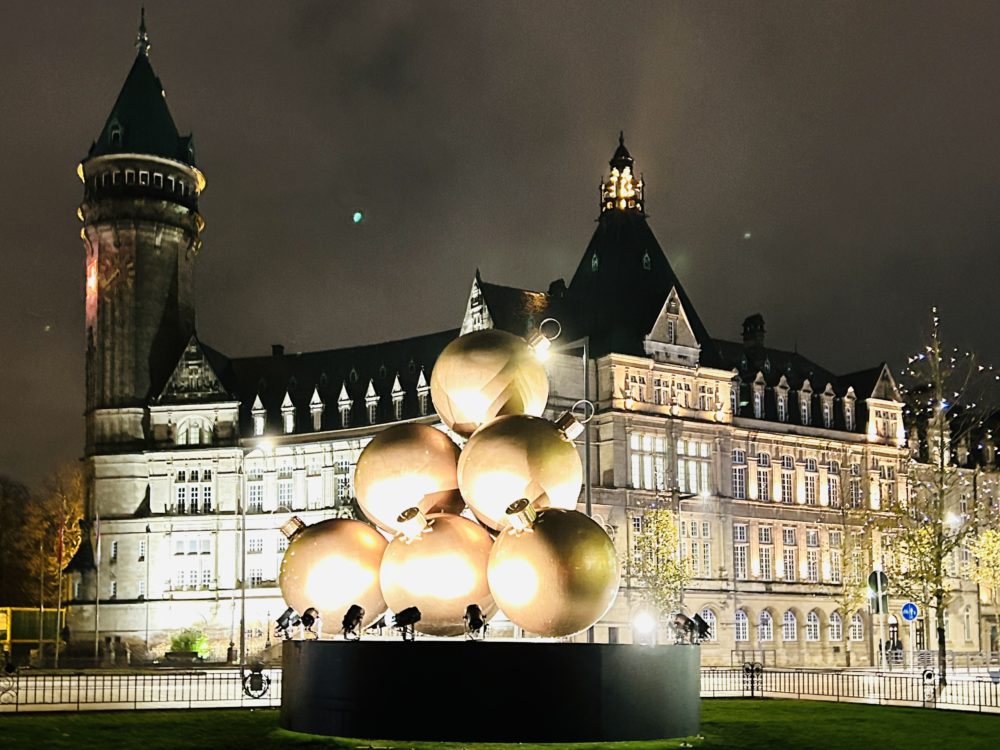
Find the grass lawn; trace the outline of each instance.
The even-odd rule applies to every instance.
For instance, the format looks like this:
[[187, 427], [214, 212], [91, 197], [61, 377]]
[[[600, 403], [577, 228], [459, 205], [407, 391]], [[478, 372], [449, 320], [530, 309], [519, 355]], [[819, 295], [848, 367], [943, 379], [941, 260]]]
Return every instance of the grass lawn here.
[[[964, 750], [997, 747], [1000, 742], [1000, 716], [981, 715], [942, 711], [803, 701], [703, 700], [702, 738], [690, 738], [693, 747], [706, 748], [932, 748], [958, 747]], [[400, 749], [467, 748], [467, 743], [409, 743], [321, 738], [279, 730], [277, 710], [185, 710], [66, 714], [0, 715], [0, 746], [5, 750], [105, 750], [109, 747], [140, 750], [251, 749], [255, 750], [325, 748], [355, 749], [382, 748]], [[571, 748], [575, 750], [653, 750], [682, 747], [682, 740], [654, 742], [554, 745], [474, 745], [477, 750]]]

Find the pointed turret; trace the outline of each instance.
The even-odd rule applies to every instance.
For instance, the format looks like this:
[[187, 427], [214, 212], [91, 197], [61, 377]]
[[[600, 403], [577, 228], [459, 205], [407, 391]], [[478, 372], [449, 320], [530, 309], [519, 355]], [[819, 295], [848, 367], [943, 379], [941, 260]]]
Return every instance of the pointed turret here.
[[576, 335], [590, 335], [592, 353], [597, 356], [612, 352], [642, 356], [646, 353], [644, 343], [652, 332], [672, 291], [693, 338], [689, 345], [692, 351], [696, 351], [701, 364], [712, 366], [718, 362], [718, 353], [696, 311], [647, 223], [642, 180], [635, 178], [635, 160], [625, 146], [623, 132], [610, 162], [610, 172], [602, 183], [601, 212], [595, 232], [569, 286], [568, 295], [577, 329]]

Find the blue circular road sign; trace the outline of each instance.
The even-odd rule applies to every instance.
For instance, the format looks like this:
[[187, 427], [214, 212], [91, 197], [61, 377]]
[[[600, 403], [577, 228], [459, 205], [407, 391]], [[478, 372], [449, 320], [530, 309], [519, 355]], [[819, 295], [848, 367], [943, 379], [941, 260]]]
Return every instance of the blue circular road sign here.
[[901, 612], [903, 619], [908, 622], [916, 620], [919, 614], [919, 610], [916, 604], [912, 602], [908, 602], [903, 605]]

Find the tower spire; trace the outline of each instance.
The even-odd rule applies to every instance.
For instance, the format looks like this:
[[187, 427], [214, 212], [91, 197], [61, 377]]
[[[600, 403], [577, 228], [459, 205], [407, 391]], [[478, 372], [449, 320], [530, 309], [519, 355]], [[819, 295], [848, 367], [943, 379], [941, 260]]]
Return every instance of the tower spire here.
[[145, 23], [145, 12], [144, 5], [141, 9], [140, 22], [135, 45], [139, 55], [149, 56], [150, 45]]
[[643, 182], [641, 176], [636, 180], [634, 172], [634, 160], [624, 143], [624, 132], [620, 131], [617, 148], [609, 163], [611, 170], [607, 178], [602, 181], [601, 190], [601, 209], [602, 213], [610, 211], [636, 211], [641, 214], [643, 210]]

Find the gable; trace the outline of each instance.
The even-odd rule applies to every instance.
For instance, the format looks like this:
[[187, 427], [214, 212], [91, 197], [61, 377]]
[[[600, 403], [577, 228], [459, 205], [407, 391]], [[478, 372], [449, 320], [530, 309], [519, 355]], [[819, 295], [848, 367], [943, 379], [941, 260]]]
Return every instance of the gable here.
[[902, 397], [887, 366], [883, 366], [870, 397], [871, 398], [888, 401], [902, 402]]
[[156, 403], [185, 403], [230, 400], [231, 396], [223, 386], [217, 374], [207, 358], [205, 352], [195, 336], [192, 336], [160, 395], [156, 399]]
[[461, 329], [461, 336], [473, 331], [489, 329], [494, 327], [493, 319], [483, 293], [480, 276], [477, 269], [472, 285]]
[[693, 366], [698, 363], [701, 346], [695, 334], [691, 323], [676, 287], [672, 287], [649, 333], [644, 337], [643, 346], [646, 354], [657, 360]]

